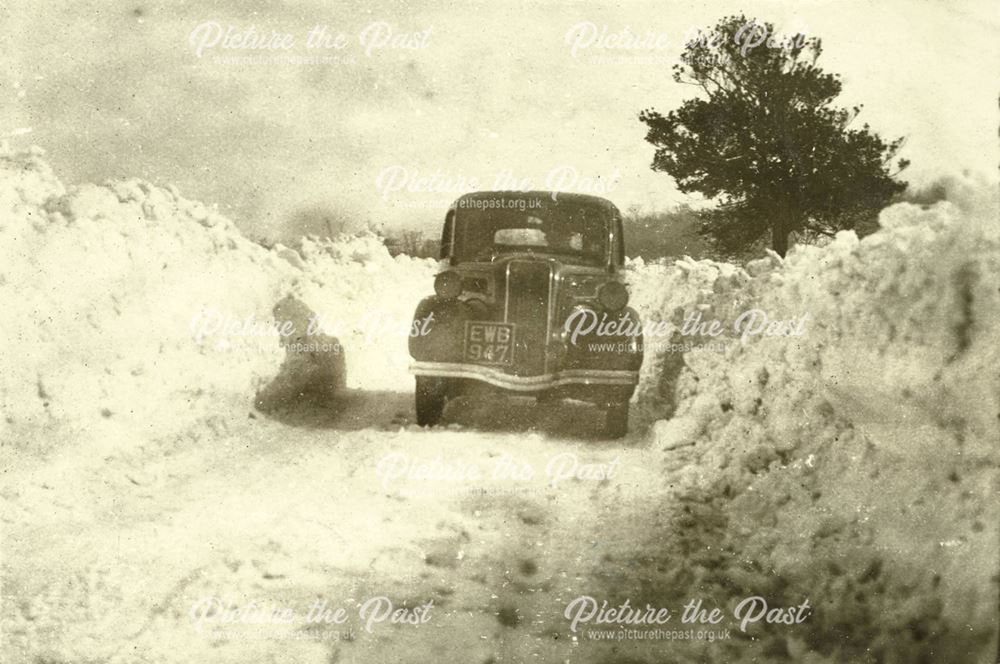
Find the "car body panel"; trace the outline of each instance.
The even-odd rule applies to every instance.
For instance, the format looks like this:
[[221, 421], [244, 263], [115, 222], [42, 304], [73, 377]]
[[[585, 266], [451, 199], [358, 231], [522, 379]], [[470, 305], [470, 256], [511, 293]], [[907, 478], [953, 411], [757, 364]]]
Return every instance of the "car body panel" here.
[[[596, 319], [639, 322], [637, 314], [630, 307], [611, 312], [600, 303], [599, 290], [611, 281], [624, 285], [621, 269], [624, 261], [620, 215], [612, 203], [596, 197], [546, 192], [477, 192], [458, 199], [449, 210], [442, 239], [442, 253], [450, 271], [461, 276], [461, 293], [454, 297], [428, 296], [416, 307], [415, 320], [433, 315], [434, 324], [428, 334], [409, 338], [413, 374], [487, 385], [516, 393], [550, 393], [604, 403], [627, 400], [635, 388], [642, 359], [641, 334], [578, 335], [573, 339], [565, 321], [581, 307]], [[494, 216], [478, 213], [467, 220], [462, 216], [463, 202], [491, 200], [512, 207]], [[569, 236], [569, 243], [550, 246], [539, 244], [503, 244], [521, 232], [533, 243], [563, 241]], [[466, 242], [465, 232], [480, 234], [474, 242]], [[492, 224], [484, 230], [481, 225], [468, 230], [471, 223]]]

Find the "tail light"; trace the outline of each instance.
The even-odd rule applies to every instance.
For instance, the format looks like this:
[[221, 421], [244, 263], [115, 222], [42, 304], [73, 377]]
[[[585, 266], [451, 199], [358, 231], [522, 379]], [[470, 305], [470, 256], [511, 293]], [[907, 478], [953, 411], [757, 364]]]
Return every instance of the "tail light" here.
[[628, 302], [629, 297], [627, 290], [624, 285], [616, 281], [611, 281], [602, 285], [598, 291], [598, 300], [605, 309], [611, 312], [616, 312], [624, 309]]
[[443, 299], [453, 299], [458, 297], [462, 292], [462, 277], [453, 271], [446, 271], [440, 273], [435, 277], [434, 288], [437, 295]]

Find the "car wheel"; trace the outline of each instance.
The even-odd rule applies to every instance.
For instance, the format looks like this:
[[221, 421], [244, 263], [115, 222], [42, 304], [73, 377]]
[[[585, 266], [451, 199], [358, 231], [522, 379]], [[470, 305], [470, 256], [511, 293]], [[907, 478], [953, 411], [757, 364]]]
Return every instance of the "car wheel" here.
[[613, 404], [607, 409], [605, 425], [605, 434], [608, 438], [615, 439], [623, 438], [627, 434], [628, 428], [629, 401]]
[[418, 425], [425, 427], [435, 426], [440, 420], [447, 396], [446, 383], [443, 379], [429, 376], [416, 376], [415, 407]]

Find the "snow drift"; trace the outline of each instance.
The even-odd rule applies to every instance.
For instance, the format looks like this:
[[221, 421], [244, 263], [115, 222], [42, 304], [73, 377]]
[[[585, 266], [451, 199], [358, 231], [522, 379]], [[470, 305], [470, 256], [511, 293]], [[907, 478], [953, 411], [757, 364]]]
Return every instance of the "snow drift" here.
[[[331, 376], [329, 388], [398, 386], [406, 381], [405, 341], [398, 321], [409, 323], [414, 300], [431, 291], [436, 262], [391, 256], [378, 238], [370, 235], [327, 241], [304, 240], [299, 250], [279, 246], [269, 250], [243, 237], [229, 220], [201, 203], [182, 198], [176, 190], [136, 180], [66, 188], [56, 177], [38, 149], [0, 155], [0, 296], [4, 311], [4, 343], [0, 348], [0, 436], [36, 450], [89, 439], [119, 446], [123, 440], [138, 442], [176, 431], [186, 423], [238, 413], [245, 418], [256, 394], [281, 373], [287, 380], [290, 367], [322, 366], [347, 375]], [[291, 294], [315, 317], [315, 330], [305, 330], [318, 350], [306, 346], [307, 361], [287, 362], [274, 305]], [[299, 375], [281, 389], [296, 391], [307, 387]], [[297, 335], [312, 322], [299, 317]]]
[[[991, 661], [996, 645], [1000, 432], [1000, 258], [995, 191], [969, 184], [960, 200], [926, 209], [903, 203], [883, 211], [880, 232], [860, 240], [852, 233], [840, 233], [828, 247], [797, 247], [784, 262], [775, 256], [750, 263], [745, 270], [704, 260], [659, 266], [658, 285], [639, 283], [638, 304], [648, 317], [679, 321], [687, 310], [720, 322], [720, 335], [683, 337], [696, 348], [685, 353], [660, 353], [651, 359], [640, 394], [672, 417], [654, 423], [651, 442], [663, 449], [667, 465], [681, 471], [680, 500], [698, 496], [699, 507], [727, 525], [705, 546], [733, 550], [741, 563], [709, 571], [723, 600], [735, 589], [767, 595], [807, 587], [816, 613], [805, 641], [775, 630], [760, 644], [762, 655], [801, 661], [920, 661], [924, 653], [935, 652], [935, 661]], [[748, 310], [773, 320], [807, 317], [802, 336], [745, 335]], [[725, 347], [722, 353], [697, 349], [706, 344]]]

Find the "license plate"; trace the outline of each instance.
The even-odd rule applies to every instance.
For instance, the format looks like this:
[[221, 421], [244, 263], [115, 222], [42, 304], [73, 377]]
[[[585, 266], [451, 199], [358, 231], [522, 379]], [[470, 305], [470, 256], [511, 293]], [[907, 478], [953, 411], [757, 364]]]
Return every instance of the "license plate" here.
[[513, 360], [514, 338], [514, 325], [505, 323], [483, 322], [470, 322], [466, 323], [465, 332], [464, 357], [466, 361], [482, 364], [509, 365]]

